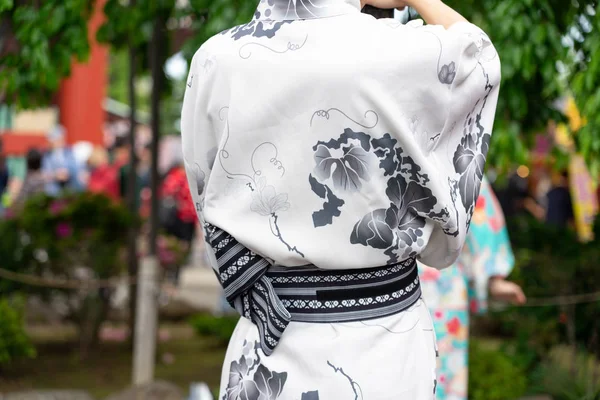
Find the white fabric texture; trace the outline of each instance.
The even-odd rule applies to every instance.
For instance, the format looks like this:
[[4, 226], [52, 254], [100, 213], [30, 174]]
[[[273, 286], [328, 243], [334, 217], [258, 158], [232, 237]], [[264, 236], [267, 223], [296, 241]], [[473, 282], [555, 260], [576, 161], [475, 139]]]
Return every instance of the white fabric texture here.
[[[182, 113], [182, 144], [188, 179], [200, 220], [224, 230], [249, 249], [282, 267], [313, 265], [325, 269], [353, 269], [377, 267], [415, 257], [436, 269], [451, 265], [461, 252], [479, 190], [496, 108], [500, 73], [499, 59], [487, 35], [470, 23], [458, 23], [448, 29], [412, 21], [405, 26], [394, 20], [377, 20], [360, 12], [360, 0], [261, 0], [253, 21], [210, 38], [193, 57]], [[242, 318], [230, 343], [224, 366], [221, 398], [266, 400], [367, 399], [432, 399], [434, 390], [434, 343], [430, 317], [421, 301], [408, 310], [390, 317], [354, 323], [318, 324], [291, 322], [272, 355], [266, 357], [259, 348], [257, 326]], [[212, 267], [219, 270], [214, 256], [210, 254]]]
[[254, 325], [245, 318], [241, 319], [230, 342], [224, 365], [219, 399], [233, 400], [242, 399], [312, 400], [368, 400], [434, 400], [436, 357], [435, 335], [431, 318], [424, 302], [420, 300], [414, 306], [395, 316], [360, 322], [325, 324], [291, 323], [282, 338], [275, 352], [267, 358], [258, 347], [258, 334]]
[[376, 267], [417, 254], [426, 265], [441, 268], [452, 264], [460, 253], [479, 188], [493, 122], [499, 84], [499, 59], [487, 36], [473, 24], [459, 23], [446, 30], [438, 26], [402, 25], [394, 20], [377, 20], [359, 12], [358, 0], [321, 0], [337, 4], [329, 18], [278, 21], [255, 19], [247, 26], [235, 28], [209, 39], [193, 57], [182, 114], [182, 137], [184, 156], [194, 198], [205, 220], [231, 234], [243, 245], [285, 267], [312, 264], [321, 268], [340, 269]]

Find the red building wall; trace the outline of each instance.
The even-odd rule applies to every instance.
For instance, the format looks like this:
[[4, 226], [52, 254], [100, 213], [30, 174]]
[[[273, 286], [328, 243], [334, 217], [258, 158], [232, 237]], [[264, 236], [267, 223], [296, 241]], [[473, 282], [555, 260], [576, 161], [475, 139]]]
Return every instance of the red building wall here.
[[[57, 97], [60, 110], [60, 122], [66, 129], [66, 137], [68, 144], [80, 141], [88, 141], [98, 145], [103, 145], [103, 130], [105, 115], [103, 108], [103, 102], [106, 94], [108, 58], [108, 47], [99, 44], [96, 40], [96, 32], [103, 22], [105, 17], [102, 10], [107, 0], [97, 0], [95, 13], [89, 22], [89, 37], [91, 49], [89, 60], [85, 63], [75, 63], [72, 68], [71, 76], [62, 83]], [[38, 133], [16, 132], [4, 131], [1, 136], [3, 144], [3, 153], [10, 155], [22, 155], [31, 147], [43, 149], [49, 146], [46, 138]]]
[[105, 17], [102, 11], [106, 0], [96, 0], [96, 11], [89, 23], [89, 37], [91, 48], [89, 61], [84, 64], [74, 64], [71, 76], [62, 83], [59, 95], [60, 120], [66, 131], [68, 144], [80, 141], [88, 141], [98, 145], [103, 145], [103, 128], [105, 117], [105, 113], [103, 109], [103, 103], [106, 93], [107, 77], [108, 47], [99, 44], [96, 40], [96, 32], [104, 21]]

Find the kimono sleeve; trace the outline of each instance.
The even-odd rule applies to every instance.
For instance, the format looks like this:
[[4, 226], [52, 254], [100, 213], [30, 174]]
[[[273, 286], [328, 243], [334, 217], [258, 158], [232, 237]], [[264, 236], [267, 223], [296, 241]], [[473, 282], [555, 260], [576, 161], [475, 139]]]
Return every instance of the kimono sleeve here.
[[[206, 189], [215, 159], [217, 148], [216, 130], [209, 109], [210, 94], [213, 89], [213, 63], [209, 58], [207, 52], [200, 48], [193, 58], [187, 81], [187, 86], [183, 102], [181, 117], [182, 150], [187, 179], [193, 202], [202, 227], [205, 227], [203, 215], [203, 207]], [[216, 261], [212, 251], [206, 251], [213, 268], [217, 270]], [[206, 250], [211, 250], [209, 245]]]
[[420, 255], [425, 264], [441, 268], [451, 265], [458, 257], [466, 239], [482, 180], [491, 137], [498, 96], [500, 80], [500, 64], [498, 55], [487, 35], [475, 25], [465, 22], [459, 22], [447, 29], [440, 27], [422, 27], [437, 37], [442, 51], [438, 60], [438, 82], [447, 99], [444, 112], [445, 120], [437, 141], [430, 151], [430, 158], [439, 172], [433, 185], [447, 200], [447, 214], [438, 219], [427, 249]]

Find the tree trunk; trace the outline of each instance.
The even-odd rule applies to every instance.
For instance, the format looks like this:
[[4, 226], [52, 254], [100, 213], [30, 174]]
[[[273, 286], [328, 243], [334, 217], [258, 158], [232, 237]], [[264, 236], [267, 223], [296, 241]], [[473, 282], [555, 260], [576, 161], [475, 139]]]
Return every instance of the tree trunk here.
[[89, 355], [91, 350], [99, 344], [99, 335], [101, 327], [108, 313], [110, 296], [106, 289], [101, 289], [97, 291], [90, 293], [84, 298], [80, 312], [79, 319], [79, 355], [82, 360], [86, 359]]
[[[130, 122], [129, 138], [130, 154], [130, 167], [127, 178], [127, 205], [129, 210], [132, 215], [136, 215], [138, 211], [136, 197], [137, 174], [136, 139], [135, 135], [136, 129], [136, 102], [135, 87], [136, 65], [136, 48], [131, 38], [128, 45], [129, 61], [129, 80], [128, 85], [130, 109], [130, 114], [129, 118]], [[129, 229], [127, 239], [127, 252], [128, 274], [130, 283], [129, 290], [129, 321], [130, 345], [133, 346], [133, 335], [136, 317], [136, 287], [134, 278], [138, 272], [138, 257], [137, 250], [138, 228], [134, 223]], [[135, 7], [135, 0], [131, 0], [131, 7]]]
[[158, 159], [160, 132], [160, 99], [163, 75], [162, 70], [160, 49], [163, 42], [162, 38], [164, 34], [164, 23], [161, 16], [157, 16], [154, 22], [153, 35], [150, 45], [150, 58], [152, 80], [153, 84], [151, 98], [151, 126], [152, 130], [151, 153], [151, 201], [150, 224], [150, 231], [148, 247], [150, 256], [157, 256], [157, 249], [156, 242], [159, 226], [159, 188]]

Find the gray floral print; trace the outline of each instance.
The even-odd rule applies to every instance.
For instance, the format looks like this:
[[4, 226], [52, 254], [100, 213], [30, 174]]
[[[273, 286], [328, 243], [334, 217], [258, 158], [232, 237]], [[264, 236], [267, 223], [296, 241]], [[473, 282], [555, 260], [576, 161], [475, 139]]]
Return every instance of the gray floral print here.
[[[439, 205], [437, 199], [427, 185], [430, 179], [389, 133], [377, 139], [364, 132], [356, 132], [347, 127], [338, 139], [332, 139], [326, 142], [319, 142], [313, 147], [315, 164], [313, 175], [309, 176], [309, 182], [314, 193], [327, 200], [322, 209], [313, 213], [313, 222], [316, 227], [332, 224], [334, 218], [341, 215], [341, 209], [345, 202], [342, 198], [344, 193], [353, 193], [360, 190], [363, 182], [369, 179], [372, 167], [376, 169], [377, 159], [384, 176], [388, 176], [386, 194], [390, 201], [389, 207], [372, 210], [358, 221], [350, 234], [350, 242], [382, 250], [389, 258], [389, 263], [415, 256], [426, 243], [423, 238], [423, 229], [428, 218], [447, 226], [450, 216], [448, 209]], [[456, 235], [458, 231], [447, 231], [448, 234]], [[328, 186], [326, 182], [332, 182], [332, 187]]]
[[280, 397], [287, 379], [287, 372], [278, 373], [270, 370], [260, 363], [260, 357], [258, 351], [259, 346], [257, 342], [252, 343], [244, 341], [242, 354], [238, 360], [234, 360], [230, 365], [228, 385], [221, 400], [276, 400]]

